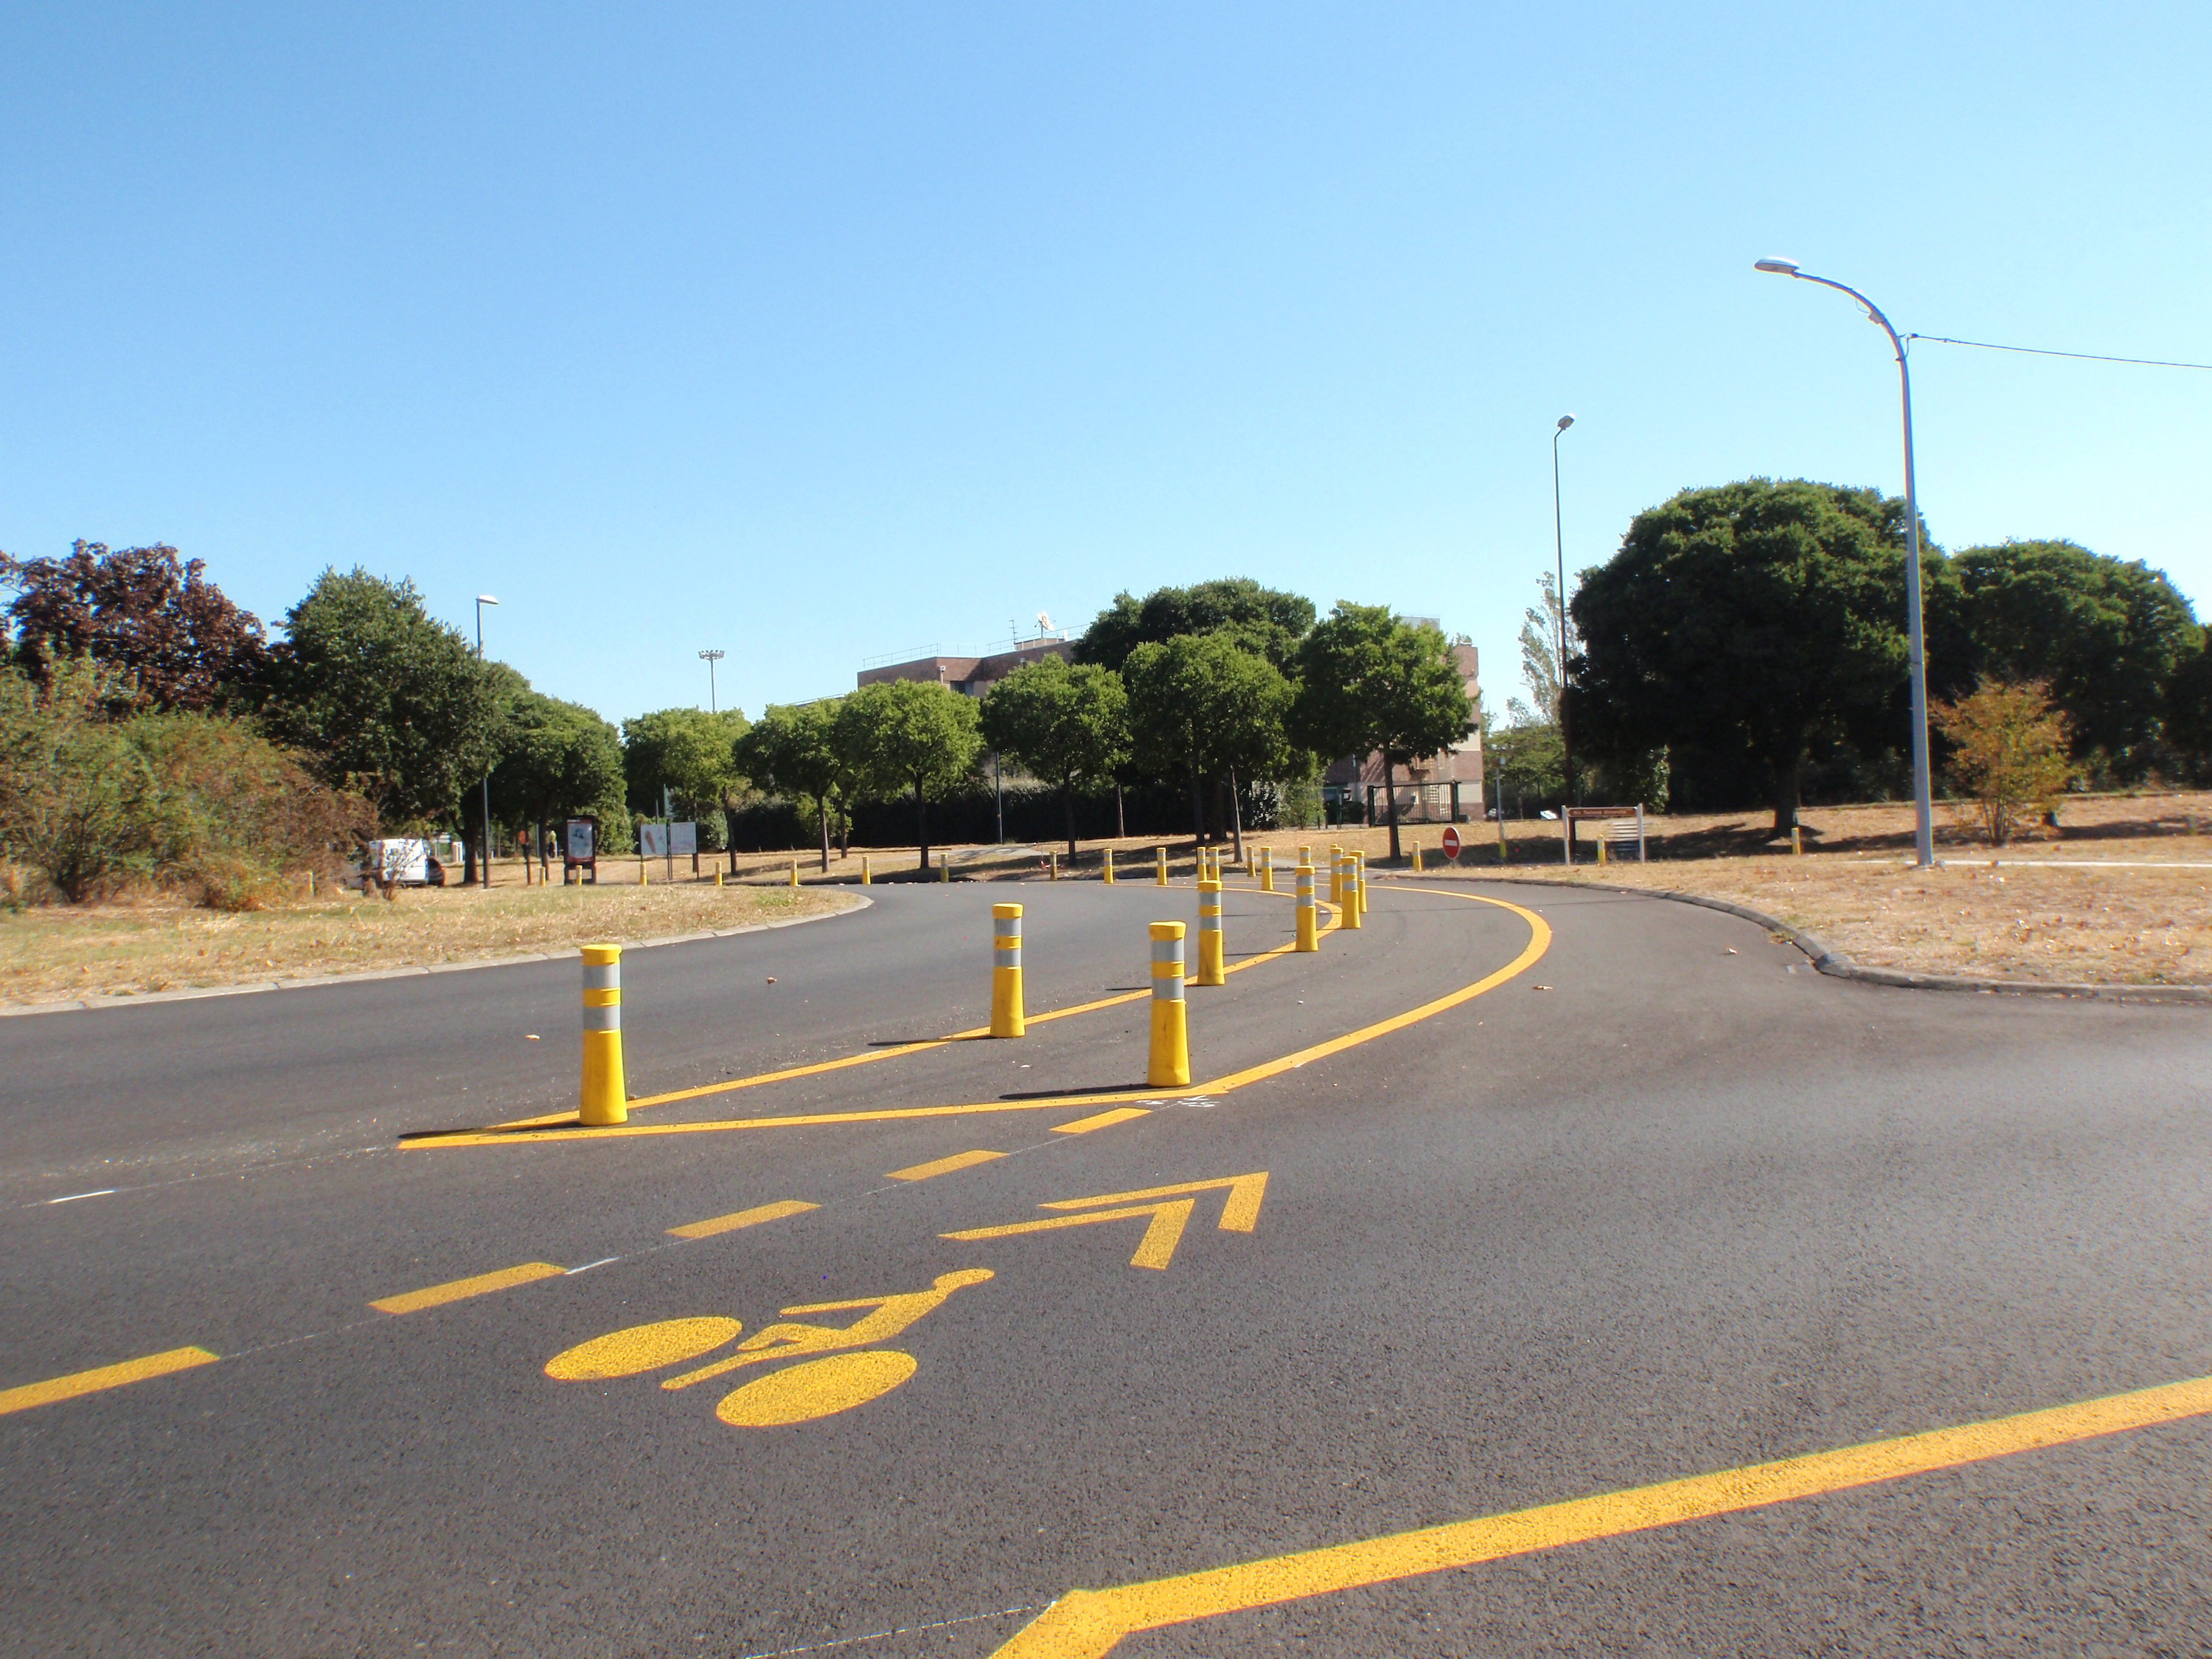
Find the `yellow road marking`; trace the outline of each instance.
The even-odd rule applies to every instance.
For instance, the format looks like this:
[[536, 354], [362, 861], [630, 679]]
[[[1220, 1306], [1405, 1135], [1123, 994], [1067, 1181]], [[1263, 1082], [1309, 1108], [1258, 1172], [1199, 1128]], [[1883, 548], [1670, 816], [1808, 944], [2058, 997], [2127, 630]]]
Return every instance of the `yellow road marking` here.
[[669, 1235], [689, 1239], [704, 1238], [817, 1209], [819, 1206], [807, 1201], [781, 1200], [716, 1218], [666, 1229]]
[[222, 1357], [199, 1346], [185, 1346], [0, 1391], [0, 1416], [216, 1363]]
[[1124, 1636], [1264, 1607], [1859, 1487], [2212, 1413], [2212, 1378], [2200, 1378], [2070, 1405], [1109, 1589], [1071, 1591], [997, 1650], [993, 1659], [1103, 1659]]
[[1133, 1191], [1042, 1203], [1039, 1208], [1066, 1210], [1106, 1205], [1128, 1203], [1227, 1188], [1228, 1195], [1218, 1225], [1220, 1231], [1255, 1231], [1269, 1174], [1260, 1170], [1248, 1175], [1176, 1184]]
[[[626, 1103], [630, 1111], [814, 1076], [901, 1057], [963, 1042], [989, 1038], [989, 1027], [985, 1026], [826, 1061], [778, 1069], [695, 1088], [634, 1098]], [[1145, 1000], [1151, 994], [1148, 988], [1027, 1016], [1032, 1026]], [[577, 1122], [577, 1113], [568, 1111], [500, 1122], [480, 1133], [526, 1130]], [[1224, 973], [1236, 973], [1291, 953], [1294, 944], [1287, 943], [1225, 967]], [[1320, 908], [1328, 913], [1319, 931], [1325, 933], [1336, 929], [1338, 915], [1324, 904]]]
[[501, 1291], [544, 1278], [564, 1275], [567, 1270], [548, 1263], [533, 1262], [395, 1295], [371, 1302], [369, 1306], [388, 1314], [401, 1315]]
[[1003, 1158], [1006, 1154], [996, 1151], [975, 1150], [952, 1155], [888, 1173], [886, 1178], [913, 1182], [922, 1181]]
[[[550, 1129], [520, 1135], [500, 1129], [403, 1139], [402, 1150], [446, 1148], [832, 1125], [1116, 1104], [1137, 1091], [1127, 1090], [1112, 1094], [1073, 1094], [1028, 1101], [1004, 1101], [747, 1119]], [[1547, 951], [1553, 933], [1538, 914], [1505, 901], [1441, 889], [1395, 889], [1437, 895], [1505, 909], [1522, 918], [1532, 930], [1528, 945], [1506, 967], [1463, 988], [1406, 1012], [1273, 1060], [1178, 1092], [1186, 1095], [1223, 1094], [1402, 1029], [1482, 995], [1528, 969]]]
[[1122, 1107], [1091, 1115], [1073, 1122], [1054, 1127], [1053, 1133], [1066, 1134], [1082, 1134], [1109, 1127], [1152, 1114], [1147, 1108]]
[[1150, 1217], [1150, 1223], [1130, 1261], [1130, 1266], [1164, 1270], [1169, 1266], [1194, 1206], [1194, 1199], [1183, 1198], [1150, 1204], [941, 1234], [944, 1238], [962, 1241], [976, 1241], [1078, 1227], [1141, 1217]]

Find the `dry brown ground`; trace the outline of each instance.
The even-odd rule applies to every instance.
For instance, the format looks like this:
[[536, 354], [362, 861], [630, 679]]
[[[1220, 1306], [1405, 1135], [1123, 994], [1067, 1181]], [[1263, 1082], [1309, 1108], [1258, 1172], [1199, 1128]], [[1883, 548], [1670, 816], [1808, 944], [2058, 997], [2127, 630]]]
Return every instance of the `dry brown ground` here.
[[710, 883], [673, 886], [495, 887], [491, 892], [405, 889], [394, 902], [349, 895], [256, 913], [227, 915], [172, 905], [38, 906], [0, 916], [0, 1003], [28, 1004], [432, 964], [565, 948], [592, 941], [627, 942], [835, 911], [851, 901], [835, 892], [739, 886], [717, 888]]

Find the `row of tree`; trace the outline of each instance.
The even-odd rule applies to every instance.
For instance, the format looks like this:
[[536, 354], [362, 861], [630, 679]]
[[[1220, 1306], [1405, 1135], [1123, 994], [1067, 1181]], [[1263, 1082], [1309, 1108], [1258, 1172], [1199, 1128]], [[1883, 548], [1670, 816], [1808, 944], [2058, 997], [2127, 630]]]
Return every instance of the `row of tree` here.
[[[1876, 490], [1759, 478], [1686, 491], [1635, 518], [1613, 559], [1583, 574], [1567, 609], [1565, 690], [1559, 672], [1559, 609], [1549, 585], [1522, 633], [1523, 671], [1534, 699], [1492, 742], [1539, 798], [1573, 789], [1698, 811], [1771, 804], [1776, 835], [1786, 834], [1802, 800], [1893, 798], [1910, 792], [1905, 503]], [[2212, 756], [2212, 657], [2188, 601], [2160, 572], [2062, 541], [2012, 542], [1946, 555], [1923, 534], [1923, 631], [1930, 700], [1955, 704], [1986, 684], [2039, 684], [2065, 720], [2076, 777], [2105, 787], [2202, 775]], [[1559, 773], [1562, 714], [1579, 775], [1571, 784]]]

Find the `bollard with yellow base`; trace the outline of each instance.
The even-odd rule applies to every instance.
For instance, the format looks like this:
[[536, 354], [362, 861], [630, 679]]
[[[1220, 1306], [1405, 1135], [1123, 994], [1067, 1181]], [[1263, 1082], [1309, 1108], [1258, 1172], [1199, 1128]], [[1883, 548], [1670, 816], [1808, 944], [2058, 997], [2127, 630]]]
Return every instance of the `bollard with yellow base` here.
[[1339, 902], [1340, 927], [1358, 931], [1362, 926], [1356, 854], [1346, 853], [1339, 860]]
[[723, 886], [723, 872], [719, 866], [714, 872], [715, 885], [719, 889]]
[[1801, 832], [1800, 827], [1793, 823], [1790, 834], [1791, 851], [1793, 855], [1802, 855], [1802, 851]]
[[1354, 890], [1359, 914], [1364, 916], [1368, 911], [1368, 894], [1367, 874], [1364, 852], [1356, 852], [1353, 856], [1352, 876], [1354, 879]]
[[1055, 849], [1048, 854], [1049, 878], [1056, 883], [1060, 878], [1060, 869], [1057, 853]]
[[941, 884], [949, 884], [951, 879], [951, 872], [949, 856], [940, 855], [939, 865], [939, 876]]
[[993, 906], [994, 958], [990, 1035], [994, 1038], [1018, 1038], [1025, 1034], [1022, 960], [1022, 920], [1024, 908], [1018, 903], [999, 903]]
[[1343, 902], [1343, 876], [1345, 862], [1345, 850], [1340, 845], [1332, 844], [1329, 849], [1329, 902], [1332, 906], [1341, 906]]
[[1318, 951], [1318, 922], [1316, 899], [1316, 872], [1310, 861], [1301, 861], [1295, 870], [1295, 901], [1296, 930], [1294, 951], [1304, 954]]
[[1222, 925], [1222, 884], [1218, 879], [1199, 882], [1199, 931], [1197, 970], [1192, 983], [1204, 987], [1224, 985], [1224, 943]]
[[1164, 847], [1156, 848], [1156, 886], [1164, 887], [1169, 884], [1167, 851]]
[[860, 881], [863, 885], [872, 884], [872, 868], [870, 858], [866, 855], [862, 855]]
[[1417, 875], [1424, 873], [1423, 854], [1420, 844], [1417, 841], [1412, 843], [1411, 853], [1411, 864], [1412, 872]]
[[1116, 884], [1114, 859], [1114, 848], [1109, 846], [1103, 849], [1103, 858], [1102, 879], [1104, 884]]
[[1275, 891], [1274, 875], [1272, 862], [1272, 848], [1263, 847], [1259, 849], [1259, 878], [1260, 889], [1264, 892], [1272, 893]]
[[1147, 1087], [1182, 1087], [1191, 1082], [1184, 985], [1184, 923], [1170, 921], [1150, 923], [1152, 960], [1152, 1001]]
[[798, 888], [800, 884], [798, 860], [794, 855], [790, 861], [788, 885], [793, 888]]
[[1607, 837], [1601, 832], [1598, 841], [1597, 852], [1597, 863], [1601, 868], [1608, 864], [1607, 848]]
[[627, 1097], [621, 1030], [620, 947], [613, 944], [583, 946], [582, 1066], [578, 1121], [587, 1127], [606, 1127], [627, 1121]]

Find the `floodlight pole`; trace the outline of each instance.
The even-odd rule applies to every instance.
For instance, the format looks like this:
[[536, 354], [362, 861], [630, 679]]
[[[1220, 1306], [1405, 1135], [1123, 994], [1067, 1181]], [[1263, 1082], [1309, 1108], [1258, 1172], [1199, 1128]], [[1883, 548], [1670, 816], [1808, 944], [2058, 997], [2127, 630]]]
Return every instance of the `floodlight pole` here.
[[[482, 826], [480, 885], [487, 890], [490, 885], [490, 821], [489, 795], [489, 774], [488, 769], [482, 782]], [[476, 623], [477, 654], [480, 661], [483, 659], [483, 609], [487, 604], [496, 607], [500, 602], [492, 596], [479, 594], [476, 599]]]
[[710, 714], [718, 714], [718, 703], [715, 682], [715, 665], [726, 656], [726, 652], [720, 649], [705, 649], [699, 652], [698, 656], [708, 665], [710, 678]]
[[1920, 528], [1917, 509], [1909, 368], [1905, 344], [1884, 313], [1864, 295], [1845, 284], [1803, 272], [1793, 261], [1769, 258], [1755, 262], [1755, 270], [1770, 274], [1780, 274], [1826, 286], [1851, 296], [1887, 334], [1893, 348], [1900, 378], [1908, 547], [1907, 592], [1912, 750], [1916, 806], [1916, 864], [1922, 868], [1933, 867], [1932, 802], [1923, 637]]

